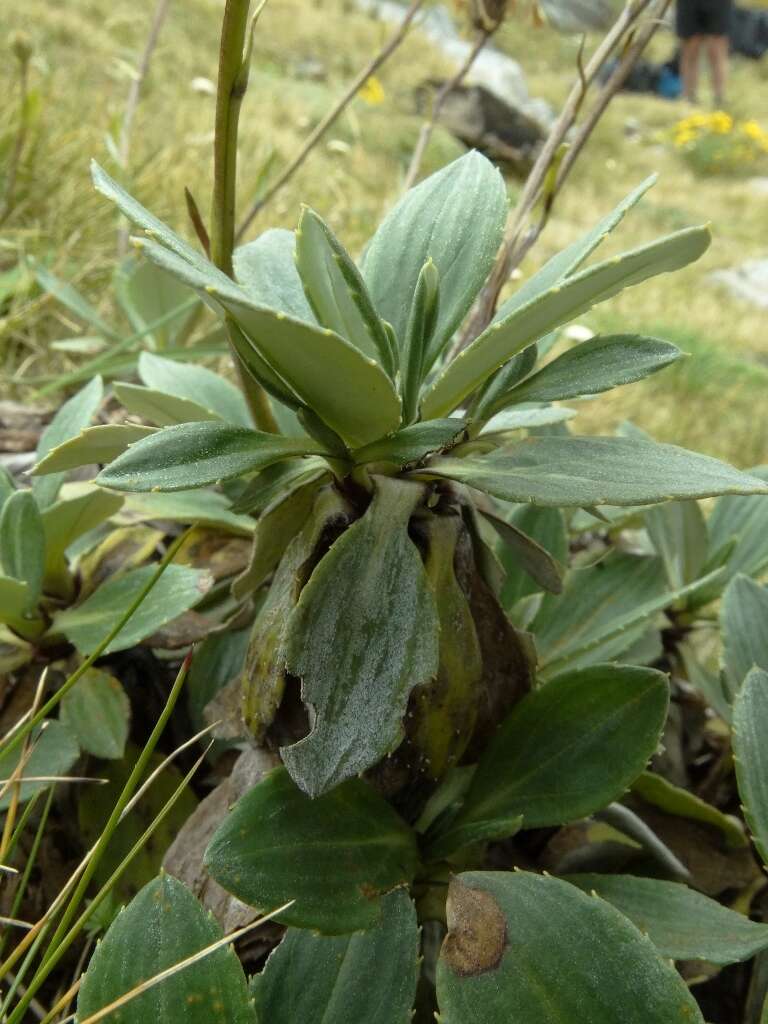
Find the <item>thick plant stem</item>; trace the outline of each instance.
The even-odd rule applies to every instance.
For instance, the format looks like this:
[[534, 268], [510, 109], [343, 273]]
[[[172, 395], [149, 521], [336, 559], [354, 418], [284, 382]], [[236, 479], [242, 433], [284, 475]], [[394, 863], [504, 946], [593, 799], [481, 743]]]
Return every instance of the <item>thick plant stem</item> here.
[[211, 218], [211, 260], [225, 273], [232, 277], [232, 254], [234, 246], [234, 230], [237, 160], [237, 142], [239, 114], [247, 82], [248, 67], [244, 63], [245, 40], [248, 29], [250, 0], [226, 0], [220, 46], [215, 125], [214, 158], [214, 179]]
[[[226, 0], [221, 35], [215, 125], [214, 154], [214, 179], [211, 218], [210, 247], [211, 260], [228, 276], [233, 277], [233, 251], [235, 243], [235, 221], [238, 129], [240, 110], [247, 86], [250, 58], [250, 46], [246, 44], [249, 22], [250, 0]], [[264, 391], [243, 368], [235, 350], [231, 349], [243, 390], [256, 426], [263, 430], [276, 433], [278, 430], [268, 397]]]

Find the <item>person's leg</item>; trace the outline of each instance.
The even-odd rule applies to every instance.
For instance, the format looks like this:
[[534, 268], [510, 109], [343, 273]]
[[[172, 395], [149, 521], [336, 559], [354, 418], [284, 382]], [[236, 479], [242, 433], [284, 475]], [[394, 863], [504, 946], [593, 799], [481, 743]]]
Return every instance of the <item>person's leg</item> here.
[[696, 35], [682, 40], [681, 61], [681, 74], [684, 98], [691, 103], [695, 103], [697, 99], [697, 94], [700, 58], [702, 36]]
[[711, 74], [715, 104], [719, 107], [723, 106], [725, 102], [729, 55], [729, 38], [724, 35], [707, 37], [707, 51]]

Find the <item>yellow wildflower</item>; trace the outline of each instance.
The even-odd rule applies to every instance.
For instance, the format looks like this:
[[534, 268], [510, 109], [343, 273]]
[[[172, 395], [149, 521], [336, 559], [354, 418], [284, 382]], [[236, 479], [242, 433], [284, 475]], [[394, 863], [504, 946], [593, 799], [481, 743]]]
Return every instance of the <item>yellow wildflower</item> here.
[[364, 101], [370, 105], [379, 105], [384, 101], [385, 97], [384, 89], [380, 80], [375, 76], [370, 76], [363, 84], [359, 91], [359, 95]]

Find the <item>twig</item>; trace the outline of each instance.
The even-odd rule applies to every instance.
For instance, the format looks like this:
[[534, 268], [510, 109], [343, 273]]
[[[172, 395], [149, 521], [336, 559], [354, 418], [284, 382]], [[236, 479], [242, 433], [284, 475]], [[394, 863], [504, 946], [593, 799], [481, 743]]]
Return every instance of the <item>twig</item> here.
[[[149, 71], [153, 54], [158, 42], [159, 36], [170, 5], [170, 0], [158, 0], [138, 70], [131, 82], [122, 121], [118, 145], [118, 154], [121, 167], [126, 168], [128, 163], [133, 124], [140, 97], [141, 90]], [[118, 231], [118, 257], [124, 256], [128, 246], [129, 228], [125, 224]]]
[[404, 182], [403, 191], [408, 191], [415, 183], [425, 151], [435, 127], [444, 104], [450, 93], [459, 86], [487, 42], [496, 30], [498, 23], [495, 27], [481, 30], [475, 43], [461, 66], [452, 78], [445, 82], [437, 94], [434, 100], [430, 119], [422, 125], [419, 135]]
[[295, 174], [328, 129], [339, 117], [368, 78], [385, 62], [404, 40], [415, 17], [426, 0], [413, 0], [397, 30], [375, 57], [360, 71], [344, 94], [312, 131], [297, 154], [263, 196], [253, 203], [238, 228], [235, 237], [237, 241], [241, 239], [255, 218]]
[[[510, 221], [495, 266], [454, 351], [461, 349], [484, 330], [493, 317], [501, 290], [512, 272], [522, 259], [540, 233], [541, 228], [536, 231], [532, 240], [523, 238], [523, 231], [545, 184], [550, 168], [567, 136], [574, 124], [585, 98], [585, 89], [590, 86], [608, 58], [653, 0], [630, 0], [585, 67], [580, 67], [578, 77], [529, 175]], [[590, 134], [597, 122], [590, 125]]]

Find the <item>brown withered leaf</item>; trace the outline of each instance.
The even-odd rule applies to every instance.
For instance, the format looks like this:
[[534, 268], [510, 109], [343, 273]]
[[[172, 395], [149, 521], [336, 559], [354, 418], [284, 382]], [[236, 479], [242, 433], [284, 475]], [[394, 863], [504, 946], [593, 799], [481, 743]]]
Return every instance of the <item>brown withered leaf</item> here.
[[278, 763], [277, 758], [263, 750], [250, 747], [241, 753], [230, 776], [204, 799], [188, 819], [167, 851], [163, 861], [163, 868], [190, 888], [217, 920], [226, 933], [244, 926], [255, 920], [260, 912], [238, 900], [227, 892], [212, 879], [203, 865], [203, 856], [208, 843], [236, 800], [255, 785]]

